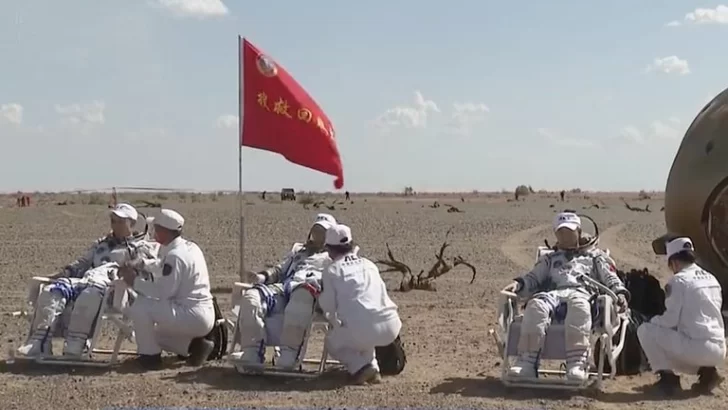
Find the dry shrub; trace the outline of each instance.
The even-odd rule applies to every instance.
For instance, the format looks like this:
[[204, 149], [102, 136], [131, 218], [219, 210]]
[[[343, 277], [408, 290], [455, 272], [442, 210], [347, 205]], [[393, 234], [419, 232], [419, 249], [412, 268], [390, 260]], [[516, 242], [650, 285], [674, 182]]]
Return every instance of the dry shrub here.
[[526, 196], [530, 194], [532, 192], [531, 191], [528, 186], [524, 185], [520, 185], [516, 188], [515, 193], [516, 195], [520, 197], [521, 196]]
[[94, 192], [94, 193], [89, 194], [88, 202], [86, 202], [90, 205], [106, 205], [108, 201], [108, 197], [104, 195], [101, 193]]
[[303, 205], [310, 205], [314, 203], [316, 199], [313, 195], [309, 194], [299, 194], [298, 198], [298, 202]]

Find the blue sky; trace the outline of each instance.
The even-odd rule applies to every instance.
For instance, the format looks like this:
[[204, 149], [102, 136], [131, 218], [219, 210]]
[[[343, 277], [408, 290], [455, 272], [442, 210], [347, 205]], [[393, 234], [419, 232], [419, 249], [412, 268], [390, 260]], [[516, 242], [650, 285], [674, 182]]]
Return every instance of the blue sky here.
[[[447, 3], [406, 0], [359, 2], [324, 0], [312, 2], [249, 2], [226, 0], [131, 0], [112, 2], [93, 0], [25, 0], [0, 2], [0, 173], [0, 191], [93, 189], [127, 185], [209, 190], [237, 188], [237, 126], [231, 116], [237, 115], [237, 34], [247, 37], [289, 71], [319, 103], [334, 123], [344, 166], [345, 188], [354, 191], [400, 191], [409, 184], [417, 190], [498, 190], [528, 183], [537, 189], [573, 188], [615, 190], [663, 189], [671, 162], [684, 132], [701, 108], [728, 85], [728, 54], [720, 51], [720, 39], [728, 36], [728, 7], [715, 3], [688, 1], [660, 2], [493, 1], [459, 0]], [[333, 190], [333, 177], [293, 165], [274, 154], [244, 149], [245, 190], [277, 190], [286, 185], [305, 190]]]

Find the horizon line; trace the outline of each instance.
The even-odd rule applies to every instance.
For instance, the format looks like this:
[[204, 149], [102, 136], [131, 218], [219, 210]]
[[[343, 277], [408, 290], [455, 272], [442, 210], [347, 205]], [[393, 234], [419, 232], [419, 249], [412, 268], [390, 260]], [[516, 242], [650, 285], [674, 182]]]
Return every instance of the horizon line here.
[[[352, 195], [390, 195], [410, 196], [438, 194], [442, 195], [451, 194], [470, 195], [487, 194], [513, 194], [516, 189], [486, 190], [428, 190], [416, 191], [412, 194], [405, 195], [403, 191], [348, 191], [344, 190], [336, 191], [326, 191], [296, 190], [295, 194], [344, 195], [347, 191]], [[239, 190], [205, 190], [174, 188], [140, 188], [116, 188], [116, 193], [167, 193], [171, 194], [180, 193], [217, 194], [234, 195], [238, 194]], [[105, 188], [101, 189], [83, 189], [52, 191], [0, 191], [0, 196], [16, 195], [21, 194], [27, 195], [32, 194], [39, 195], [56, 195], [65, 194], [78, 195], [98, 193], [112, 193], [115, 188]], [[562, 190], [568, 194], [623, 194], [640, 193], [663, 194], [665, 190], [593, 190], [574, 188]], [[281, 193], [281, 190], [270, 191], [266, 190], [245, 190], [243, 194]], [[533, 194], [559, 193], [562, 189], [549, 190], [541, 189], [533, 192]]]

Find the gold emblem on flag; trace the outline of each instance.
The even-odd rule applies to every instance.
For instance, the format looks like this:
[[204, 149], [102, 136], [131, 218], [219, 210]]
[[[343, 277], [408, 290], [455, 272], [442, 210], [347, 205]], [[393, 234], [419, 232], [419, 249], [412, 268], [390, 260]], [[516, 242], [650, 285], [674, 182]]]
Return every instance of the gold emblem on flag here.
[[258, 70], [263, 76], [268, 77], [272, 77], [277, 75], [277, 68], [273, 60], [266, 56], [262, 54], [257, 57], [256, 63]]

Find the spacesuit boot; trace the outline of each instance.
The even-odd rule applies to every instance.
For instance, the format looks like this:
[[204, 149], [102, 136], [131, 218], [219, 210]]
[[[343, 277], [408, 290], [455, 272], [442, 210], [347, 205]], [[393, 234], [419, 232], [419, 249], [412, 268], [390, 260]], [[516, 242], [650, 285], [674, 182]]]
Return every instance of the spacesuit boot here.
[[53, 331], [57, 320], [62, 314], [66, 305], [66, 300], [60, 293], [51, 291], [44, 289], [39, 296], [37, 302], [38, 307], [35, 313], [28, 339], [24, 345], [17, 349], [17, 352], [22, 355], [32, 357], [40, 355], [52, 355], [52, 341]]
[[257, 347], [244, 347], [241, 351], [232, 353], [229, 355], [234, 359], [238, 361], [235, 365], [236, 370], [241, 374], [245, 374], [247, 369], [252, 366], [257, 367], [262, 366], [265, 360], [265, 348]]
[[286, 346], [282, 346], [280, 350], [280, 357], [277, 358], [276, 362], [276, 366], [284, 370], [293, 370], [296, 364], [298, 355], [298, 349], [294, 349]]
[[567, 352], [566, 369], [566, 379], [573, 381], [585, 381], [588, 377], [588, 364], [587, 366], [588, 352], [585, 350], [580, 350], [576, 351], [571, 351]]
[[537, 365], [538, 351], [534, 352], [525, 352], [520, 354], [516, 360], [513, 366], [510, 367], [508, 374], [511, 376], [527, 378], [533, 378], [537, 377]]

